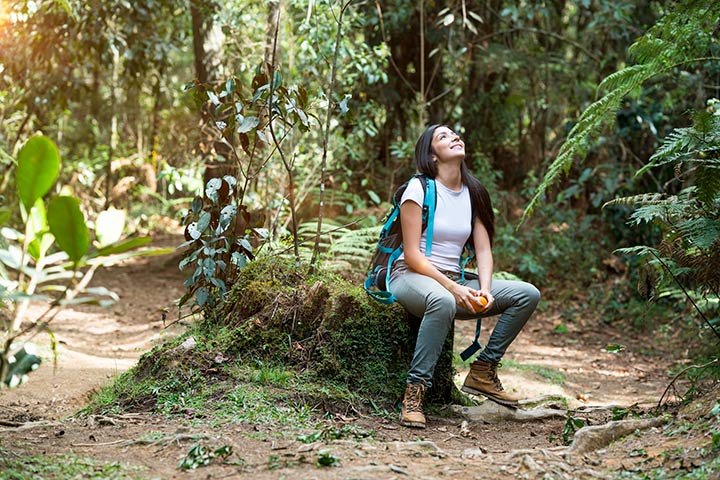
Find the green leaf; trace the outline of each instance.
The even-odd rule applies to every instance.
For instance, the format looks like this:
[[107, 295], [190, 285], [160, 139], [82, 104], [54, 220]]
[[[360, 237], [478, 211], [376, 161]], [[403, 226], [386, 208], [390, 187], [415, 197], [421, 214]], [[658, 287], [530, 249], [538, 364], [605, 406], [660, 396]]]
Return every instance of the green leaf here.
[[58, 176], [60, 168], [60, 157], [58, 149], [49, 138], [42, 136], [37, 136], [28, 140], [19, 153], [16, 171], [16, 179], [18, 194], [23, 205], [28, 212], [37, 200], [48, 192]]
[[30, 211], [26, 225], [26, 238], [28, 242], [28, 253], [37, 261], [46, 254], [54, 241], [53, 236], [48, 233], [48, 226], [46, 209], [42, 199], [38, 198]]
[[200, 306], [204, 306], [207, 302], [209, 297], [209, 293], [206, 287], [200, 287], [196, 292], [196, 303]]
[[145, 245], [152, 241], [151, 237], [137, 237], [108, 245], [98, 250], [93, 256], [94, 257], [113, 255], [125, 252]]
[[260, 122], [258, 117], [251, 116], [247, 117], [243, 117], [241, 121], [240, 119], [238, 122], [237, 133], [246, 133], [258, 126]]
[[209, 212], [205, 211], [203, 211], [200, 215], [197, 224], [197, 230], [201, 233], [205, 231], [209, 225], [212, 218], [212, 216]]
[[605, 346], [605, 351], [612, 353], [617, 353], [623, 351], [625, 348], [625, 346], [621, 344], [609, 344]]
[[84, 216], [80, 210], [78, 198], [68, 196], [60, 196], [51, 199], [48, 209], [48, 219], [50, 230], [53, 234], [60, 249], [67, 253], [69, 258], [74, 262], [78, 262], [88, 250], [90, 242], [88, 230]]
[[95, 221], [95, 234], [101, 248], [115, 243], [119, 241], [122, 235], [124, 229], [126, 218], [126, 212], [112, 207], [100, 213]]
[[99, 264], [106, 267], [117, 264], [127, 259], [137, 257], [155, 256], [166, 255], [174, 252], [175, 250], [171, 248], [153, 248], [149, 249], [144, 249], [121, 253], [110, 255], [112, 256], [96, 258], [87, 263], [94, 264]]
[[374, 203], [379, 205], [381, 202], [381, 200], [377, 193], [371, 190], [370, 189], [367, 193], [370, 198]]

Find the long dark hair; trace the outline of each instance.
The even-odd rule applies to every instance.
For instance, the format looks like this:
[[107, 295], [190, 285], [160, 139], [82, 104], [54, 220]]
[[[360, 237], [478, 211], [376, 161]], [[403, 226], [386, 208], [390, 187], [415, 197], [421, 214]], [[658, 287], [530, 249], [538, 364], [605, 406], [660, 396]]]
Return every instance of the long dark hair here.
[[[467, 185], [469, 190], [472, 208], [473, 224], [475, 217], [479, 217], [486, 229], [492, 246], [495, 231], [494, 222], [494, 215], [489, 194], [486, 188], [469, 171], [464, 161], [461, 164], [461, 177], [463, 184]], [[416, 144], [415, 153], [415, 159], [417, 170], [428, 177], [434, 179], [437, 175], [437, 166], [433, 159], [432, 141], [435, 130], [440, 127], [446, 125], [435, 124], [428, 127], [419, 138]]]

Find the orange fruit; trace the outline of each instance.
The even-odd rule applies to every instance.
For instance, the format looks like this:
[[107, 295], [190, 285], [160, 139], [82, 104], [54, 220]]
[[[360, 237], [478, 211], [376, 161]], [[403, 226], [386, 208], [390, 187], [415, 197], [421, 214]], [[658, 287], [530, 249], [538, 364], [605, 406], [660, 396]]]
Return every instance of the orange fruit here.
[[473, 311], [475, 313], [482, 313], [487, 305], [488, 302], [486, 298], [482, 296], [473, 297], [472, 301]]

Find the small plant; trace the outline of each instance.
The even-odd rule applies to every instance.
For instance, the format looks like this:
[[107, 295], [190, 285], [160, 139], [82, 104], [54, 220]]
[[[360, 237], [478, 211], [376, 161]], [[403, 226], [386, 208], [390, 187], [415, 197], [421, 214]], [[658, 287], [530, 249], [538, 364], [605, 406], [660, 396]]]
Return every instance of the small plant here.
[[580, 419], [573, 417], [572, 412], [568, 410], [566, 422], [563, 427], [562, 438], [565, 445], [570, 445], [572, 442], [572, 438], [577, 430], [581, 429], [586, 425], [584, 421]]
[[318, 453], [317, 466], [321, 467], [325, 467], [338, 466], [340, 459], [334, 455], [328, 450], [323, 450]]
[[184, 219], [186, 241], [179, 247], [189, 247], [179, 265], [181, 270], [190, 265], [195, 265], [194, 273], [184, 282], [188, 292], [180, 299], [179, 306], [183, 305], [193, 296], [197, 306], [213, 308], [220, 302], [229, 288], [229, 284], [239, 268], [243, 268], [254, 256], [248, 233], [250, 216], [244, 206], [238, 206], [236, 202], [236, 180], [234, 176], [227, 175], [221, 178], [210, 179], [206, 184], [204, 197], [196, 196], [193, 200], [189, 211]]
[[[168, 253], [169, 250], [131, 251], [150, 242], [150, 237], [120, 240], [125, 222], [124, 211], [110, 209], [99, 214], [95, 222], [95, 238], [93, 243], [79, 199], [67, 194], [52, 196], [46, 204], [43, 198], [56, 182], [60, 169], [60, 156], [56, 146], [48, 137], [36, 136], [27, 141], [19, 153], [15, 175], [19, 203], [17, 207], [23, 226], [20, 231], [7, 226], [0, 229], [0, 324], [2, 328], [0, 359], [0, 386], [16, 387], [27, 378], [27, 374], [39, 366], [40, 360], [29, 343], [18, 344], [26, 336], [44, 330], [49, 332], [49, 325], [63, 307], [73, 304], [88, 303], [106, 306], [115, 302], [118, 296], [104, 287], [88, 287], [97, 269], [135, 255]], [[26, 319], [28, 308], [31, 301], [46, 301], [46, 310], [36, 318]], [[0, 211], [0, 222], [8, 222], [16, 212], [4, 206]], [[54, 352], [55, 341], [51, 334]]]
[[192, 470], [202, 466], [206, 466], [216, 459], [225, 460], [234, 452], [231, 446], [221, 446], [212, 451], [199, 443], [192, 446], [184, 458], [178, 463], [178, 468], [184, 470]]
[[296, 439], [302, 443], [313, 443], [319, 441], [337, 440], [349, 437], [355, 439], [361, 439], [373, 436], [373, 432], [369, 432], [359, 427], [351, 425], [343, 425], [342, 427], [338, 428], [330, 426], [308, 434], [299, 435]]

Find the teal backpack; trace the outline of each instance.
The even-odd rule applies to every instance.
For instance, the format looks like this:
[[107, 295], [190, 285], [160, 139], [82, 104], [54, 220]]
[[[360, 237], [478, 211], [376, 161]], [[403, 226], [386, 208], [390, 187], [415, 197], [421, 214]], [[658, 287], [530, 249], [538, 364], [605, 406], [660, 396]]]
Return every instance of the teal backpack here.
[[[402, 253], [403, 249], [402, 233], [400, 218], [400, 203], [403, 195], [412, 178], [418, 178], [423, 188], [424, 194], [422, 209], [422, 231], [427, 231], [425, 255], [430, 256], [432, 252], [432, 243], [435, 211], [437, 200], [437, 193], [434, 179], [428, 177], [423, 174], [416, 174], [397, 189], [393, 196], [393, 206], [383, 219], [383, 223], [376, 249], [364, 282], [364, 289], [371, 298], [383, 304], [393, 304], [397, 299], [388, 289], [393, 265]], [[474, 258], [474, 250], [471, 240], [468, 240], [461, 263], [462, 279], [477, 279], [477, 275], [465, 271], [466, 264]], [[460, 354], [461, 358], [465, 361], [482, 347], [479, 341], [481, 326], [480, 316], [477, 320], [475, 340], [472, 345]]]

